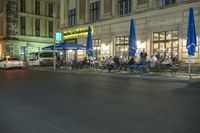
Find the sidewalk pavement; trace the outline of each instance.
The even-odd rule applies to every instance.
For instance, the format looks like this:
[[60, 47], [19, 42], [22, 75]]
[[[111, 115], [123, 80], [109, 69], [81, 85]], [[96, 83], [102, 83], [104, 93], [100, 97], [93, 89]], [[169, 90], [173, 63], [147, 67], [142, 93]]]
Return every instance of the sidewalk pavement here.
[[128, 71], [118, 71], [114, 70], [110, 72], [109, 72], [106, 70], [87, 69], [79, 69], [71, 70], [68, 68], [58, 68], [55, 70], [54, 71], [53, 67], [29, 67], [29, 69], [33, 70], [42, 71], [59, 72], [65, 73], [78, 74], [86, 74], [99, 75], [103, 75], [112, 76], [120, 78], [135, 78], [139, 79], [154, 80], [168, 81], [177, 82], [200, 82], [200, 74], [192, 74], [192, 78], [190, 79], [189, 75], [186, 73], [155, 73], [151, 72], [147, 73], [131, 73]]

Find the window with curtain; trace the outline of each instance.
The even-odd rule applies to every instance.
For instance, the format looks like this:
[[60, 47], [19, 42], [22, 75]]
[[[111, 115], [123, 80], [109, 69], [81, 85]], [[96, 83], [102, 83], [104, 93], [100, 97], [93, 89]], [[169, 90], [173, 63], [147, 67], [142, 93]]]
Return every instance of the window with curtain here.
[[20, 11], [22, 12], [26, 12], [26, 0], [20, 0]]
[[20, 34], [22, 35], [26, 35], [26, 18], [24, 17], [20, 17]]
[[131, 0], [118, 0], [118, 7], [119, 15], [121, 16], [125, 15], [130, 14], [131, 10]]
[[40, 2], [41, 1], [37, 0], [35, 2], [35, 14], [40, 15]]
[[35, 34], [36, 36], [40, 36], [40, 19], [36, 19], [35, 22]]
[[95, 22], [95, 21], [99, 20], [100, 16], [100, 1], [96, 1], [98, 2], [91, 3], [90, 6], [90, 18], [91, 22]]
[[71, 9], [73, 10], [69, 10], [68, 16], [69, 15], [68, 17], [69, 23], [70, 28], [72, 26], [74, 26], [76, 25], [76, 9]]
[[49, 17], [53, 17], [53, 5], [54, 4], [50, 3], [48, 5], [48, 15]]
[[186, 1], [188, 0], [158, 0], [158, 7], [163, 7], [164, 6], [171, 5], [182, 2]]
[[48, 37], [53, 38], [53, 21], [49, 21], [48, 27], [49, 31], [48, 33]]

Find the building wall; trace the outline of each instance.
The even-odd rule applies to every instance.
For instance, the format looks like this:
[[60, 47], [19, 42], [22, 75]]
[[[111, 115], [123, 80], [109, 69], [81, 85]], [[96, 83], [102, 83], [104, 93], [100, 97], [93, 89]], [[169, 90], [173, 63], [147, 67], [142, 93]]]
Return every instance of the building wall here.
[[[139, 46], [141, 50], [145, 50], [148, 55], [148, 59], [153, 53], [153, 33], [156, 32], [168, 31], [172, 30], [176, 30], [179, 32], [178, 37], [179, 37], [178, 42], [179, 43], [178, 48], [178, 57], [180, 61], [187, 61], [187, 52], [185, 47], [186, 41], [187, 28], [188, 14], [188, 8], [193, 7], [195, 11], [196, 29], [197, 34], [198, 38], [198, 43], [199, 45], [200, 27], [200, 2], [197, 0], [187, 1], [180, 3], [176, 4], [162, 7], [157, 7], [157, 0], [150, 0], [144, 4], [138, 5], [137, 2], [132, 0], [132, 9], [130, 14], [122, 16], [118, 16], [118, 5], [117, 0], [112, 0], [111, 8], [110, 12], [106, 6], [106, 10], [104, 10], [105, 5], [103, 4], [109, 1], [104, 0], [100, 0], [101, 5], [100, 8], [100, 20], [96, 22], [90, 22], [89, 16], [89, 3], [94, 1], [86, 0], [86, 6], [85, 11], [86, 13], [84, 19], [80, 19], [80, 16], [77, 15], [77, 25], [74, 27], [68, 27], [68, 15], [66, 9], [63, 5], [63, 10], [61, 7], [61, 13], [64, 9], [65, 15], [63, 13], [60, 20], [65, 20], [63, 26], [63, 21], [62, 22], [61, 27], [63, 32], [77, 29], [91, 25], [94, 29], [93, 35], [93, 39], [100, 39], [102, 44], [108, 46], [110, 51], [110, 55], [114, 56], [115, 54], [116, 41], [116, 37], [121, 36], [128, 36], [129, 34], [130, 19], [134, 19], [135, 23], [137, 41], [140, 42]], [[80, 44], [86, 44], [86, 35], [80, 35], [76, 37], [76, 38]], [[192, 60], [194, 62], [199, 62], [200, 58], [200, 51], [198, 45], [197, 52], [195, 56]], [[68, 0], [62, 0], [67, 7]], [[79, 11], [77, 14], [80, 14], [79, 8], [81, 6], [77, 6], [77, 11]], [[78, 4], [81, 1], [76, 0]], [[62, 17], [66, 17], [64, 19]]]
[[[39, 0], [40, 2], [40, 15], [36, 15], [35, 10], [35, 0], [26, 0], [26, 12], [20, 12], [20, 1], [18, 1], [18, 11], [17, 16], [18, 14], [17, 29], [17, 33], [11, 36], [17, 38], [14, 40], [4, 39], [2, 38], [6, 38], [6, 34], [5, 33], [2, 37], [1, 34], [2, 33], [1, 26], [1, 16], [6, 16], [7, 15], [5, 11], [0, 15], [0, 44], [6, 46], [6, 48], [4, 52], [8, 54], [8, 48], [11, 52], [10, 51], [10, 56], [14, 56], [18, 57], [22, 56], [21, 54], [26, 54], [30, 52], [35, 52], [41, 50], [41, 48], [49, 45], [54, 44], [54, 36], [52, 37], [48, 37], [48, 32], [49, 30], [48, 25], [49, 21], [53, 21], [53, 32], [55, 33], [59, 27], [59, 1], [57, 0]], [[21, 35], [20, 30], [20, 17], [25, 17], [26, 19], [26, 33], [25, 35]], [[36, 19], [40, 19], [40, 36], [36, 37], [35, 32], [35, 21]], [[48, 14], [48, 4], [52, 2], [54, 11], [53, 13], [53, 17], [49, 17]], [[27, 48], [25, 49], [27, 50], [22, 53], [21, 49], [23, 47]], [[2, 24], [4, 28], [7, 22], [6, 21]], [[0, 0], [4, 2], [3, 4], [5, 7], [5, 2], [4, 0]], [[4, 32], [6, 32], [6, 29], [4, 29]]]

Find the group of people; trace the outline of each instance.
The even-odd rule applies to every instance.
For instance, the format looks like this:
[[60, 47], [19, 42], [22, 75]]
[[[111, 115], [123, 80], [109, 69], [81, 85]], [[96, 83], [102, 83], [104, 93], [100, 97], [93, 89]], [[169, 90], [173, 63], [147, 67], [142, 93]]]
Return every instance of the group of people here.
[[150, 60], [147, 60], [147, 53], [145, 52], [141, 52], [139, 56], [140, 57], [134, 56], [133, 56], [128, 59], [127, 57], [122, 58], [116, 57], [118, 56], [112, 57], [113, 56], [108, 57], [104, 57], [96, 59], [94, 58], [86, 58], [86, 57], [81, 61], [77, 61], [79, 60], [75, 57], [73, 60], [67, 61], [67, 65], [77, 69], [90, 67], [94, 68], [98, 68], [102, 67], [107, 69], [110, 73], [111, 70], [125, 70], [129, 67], [131, 71], [144, 70], [146, 70], [146, 68], [153, 68], [157, 66], [157, 64], [167, 65], [171, 65], [176, 63], [178, 60], [177, 55], [172, 57], [170, 56], [163, 56], [158, 52], [155, 54], [151, 56]]
[[169, 66], [173, 65], [178, 63], [178, 58], [177, 54], [173, 54], [172, 58], [171, 55], [166, 55], [166, 53], [164, 57], [164, 55], [160, 55], [159, 51], [158, 53], [151, 56], [150, 63], [150, 67], [152, 68], [156, 67], [157, 63], [158, 64]]

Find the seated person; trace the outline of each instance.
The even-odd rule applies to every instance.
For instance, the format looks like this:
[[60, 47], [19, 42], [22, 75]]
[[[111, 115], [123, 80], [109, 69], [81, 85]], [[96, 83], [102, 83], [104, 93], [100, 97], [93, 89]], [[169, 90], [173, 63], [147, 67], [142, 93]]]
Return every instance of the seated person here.
[[85, 56], [82, 62], [82, 66], [86, 66], [87, 64], [87, 58]]
[[119, 68], [120, 66], [120, 62], [118, 57], [114, 57], [114, 60], [113, 58], [115, 65], [115, 67]]
[[170, 56], [166, 56], [166, 57], [162, 63], [160, 64], [165, 65], [172, 65], [173, 63], [172, 62], [172, 58], [171, 60]]
[[150, 60], [150, 67], [152, 68], [156, 67], [157, 59], [156, 55], [153, 55]]
[[131, 57], [131, 58], [128, 63], [129, 67], [130, 67], [130, 71], [136, 70], [137, 69], [136, 56], [135, 57]]
[[114, 69], [115, 64], [113, 58], [112, 60], [112, 56], [110, 56], [106, 63], [108, 68], [109, 73], [112, 69]]
[[72, 62], [72, 67], [78, 69], [79, 67], [79, 63], [77, 59], [75, 58]]

